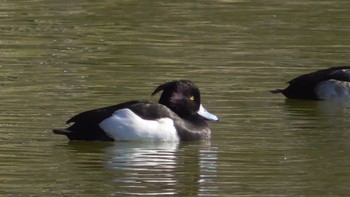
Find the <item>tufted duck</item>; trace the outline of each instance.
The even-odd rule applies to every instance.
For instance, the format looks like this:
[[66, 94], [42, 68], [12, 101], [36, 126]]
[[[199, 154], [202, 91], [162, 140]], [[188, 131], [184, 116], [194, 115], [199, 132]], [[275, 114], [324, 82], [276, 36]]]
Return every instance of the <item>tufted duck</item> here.
[[350, 66], [344, 66], [342, 67], [333, 67], [326, 69], [319, 70], [317, 71], [302, 75], [291, 80], [288, 87], [284, 89], [279, 89], [271, 91], [273, 93], [281, 93], [288, 98], [297, 99], [320, 100], [346, 99], [350, 99]]
[[200, 92], [197, 86], [189, 80], [178, 80], [165, 83], [157, 87], [152, 94], [153, 95], [163, 90], [158, 104], [148, 101], [131, 101], [112, 106], [92, 110], [80, 113], [69, 119], [67, 123], [74, 123], [66, 129], [52, 129], [55, 134], [65, 135], [71, 140], [130, 141], [140, 140], [145, 141], [176, 141], [203, 140], [210, 139], [211, 133], [206, 120], [218, 121], [217, 117], [211, 114], [204, 109], [201, 104]]

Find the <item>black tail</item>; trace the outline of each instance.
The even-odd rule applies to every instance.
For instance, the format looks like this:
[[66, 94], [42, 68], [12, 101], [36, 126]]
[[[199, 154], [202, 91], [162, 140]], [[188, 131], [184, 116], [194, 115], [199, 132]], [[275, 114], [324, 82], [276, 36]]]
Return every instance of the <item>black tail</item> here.
[[270, 92], [275, 94], [280, 93], [282, 93], [284, 91], [280, 89], [274, 89], [276, 90], [271, 90]]
[[65, 129], [53, 129], [53, 131], [52, 129], [53, 133], [60, 135], [66, 135], [66, 137], [69, 133], [70, 135], [70, 131]]
[[99, 127], [95, 128], [92, 127], [89, 129], [75, 130], [70, 127], [66, 129], [60, 129], [62, 128], [56, 129], [52, 129], [53, 133], [60, 135], [64, 135], [68, 137], [71, 140], [82, 140], [91, 141], [95, 140], [104, 141], [114, 141], [114, 139], [110, 137], [102, 130]]

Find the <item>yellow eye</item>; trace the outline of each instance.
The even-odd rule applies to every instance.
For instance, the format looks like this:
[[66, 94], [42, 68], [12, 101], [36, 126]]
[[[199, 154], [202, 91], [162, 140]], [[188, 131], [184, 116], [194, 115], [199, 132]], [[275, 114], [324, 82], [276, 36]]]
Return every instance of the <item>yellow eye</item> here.
[[193, 101], [195, 100], [194, 96], [190, 96], [189, 98], [192, 102]]

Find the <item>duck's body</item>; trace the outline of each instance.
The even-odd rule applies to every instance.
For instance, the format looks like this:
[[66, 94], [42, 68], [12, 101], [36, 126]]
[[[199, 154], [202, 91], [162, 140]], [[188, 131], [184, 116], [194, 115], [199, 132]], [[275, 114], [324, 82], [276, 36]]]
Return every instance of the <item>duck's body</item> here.
[[320, 70], [302, 75], [291, 80], [288, 87], [284, 89], [278, 89], [271, 92], [275, 93], [281, 93], [288, 98], [297, 99], [320, 100], [348, 99], [350, 99], [350, 66], [344, 66], [342, 67], [333, 67], [326, 69]]
[[169, 82], [161, 85], [154, 91], [152, 95], [163, 90], [159, 103], [155, 103], [148, 101], [132, 101], [98, 109], [88, 111], [78, 114], [67, 121], [67, 123], [73, 123], [73, 125], [65, 129], [54, 129], [53, 133], [66, 135], [71, 140], [80, 140], [135, 141], [145, 140], [150, 141], [176, 141], [199, 140], [210, 139], [211, 131], [208, 126], [206, 120], [217, 120], [217, 117], [204, 111], [200, 103], [200, 96], [198, 88], [190, 81], [181, 80]]

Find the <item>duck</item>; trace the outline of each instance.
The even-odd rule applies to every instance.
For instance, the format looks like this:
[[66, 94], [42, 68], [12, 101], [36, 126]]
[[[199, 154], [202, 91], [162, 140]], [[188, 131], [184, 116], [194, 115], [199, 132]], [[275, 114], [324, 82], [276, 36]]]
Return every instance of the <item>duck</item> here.
[[277, 89], [270, 92], [274, 93], [282, 93], [286, 97], [292, 99], [318, 100], [346, 100], [350, 99], [350, 66], [341, 66], [337, 67], [332, 67], [325, 69], [323, 69], [301, 75], [289, 81], [289, 86], [284, 89]]
[[211, 131], [208, 125], [207, 121], [217, 121], [220, 119], [215, 115], [210, 113], [205, 109], [201, 103], [201, 97], [199, 89], [191, 80], [175, 80], [161, 84], [153, 91], [152, 96], [160, 92], [162, 92], [158, 103], [145, 100], [135, 100], [122, 103], [115, 105], [86, 111], [78, 114], [69, 119], [66, 123], [72, 125], [64, 129], [60, 128], [51, 130], [56, 134], [67, 136], [69, 140], [101, 141], [180, 141], [209, 140], [211, 137]]

